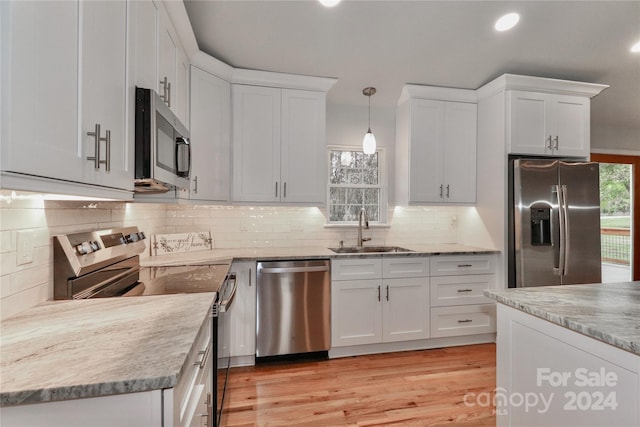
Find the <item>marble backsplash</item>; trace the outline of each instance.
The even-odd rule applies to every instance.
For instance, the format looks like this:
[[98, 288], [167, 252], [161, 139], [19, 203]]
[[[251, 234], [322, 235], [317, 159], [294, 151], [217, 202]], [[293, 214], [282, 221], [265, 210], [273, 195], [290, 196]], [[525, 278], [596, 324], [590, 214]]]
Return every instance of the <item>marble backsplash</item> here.
[[[40, 195], [2, 190], [0, 194], [0, 318], [6, 318], [38, 303], [53, 298], [53, 258], [52, 235], [131, 225], [137, 225], [147, 234], [210, 231], [216, 248], [277, 247], [335, 247], [342, 240], [346, 246], [355, 245], [358, 231], [352, 226], [327, 226], [325, 210], [313, 207], [235, 206], [215, 206], [93, 201], [59, 201], [47, 200]], [[458, 243], [458, 220], [468, 207], [397, 207], [389, 210], [387, 225], [374, 225], [363, 233], [364, 237], [372, 237], [371, 245], [398, 245], [416, 243]], [[18, 241], [24, 241], [25, 235], [33, 260], [25, 263], [18, 258]]]

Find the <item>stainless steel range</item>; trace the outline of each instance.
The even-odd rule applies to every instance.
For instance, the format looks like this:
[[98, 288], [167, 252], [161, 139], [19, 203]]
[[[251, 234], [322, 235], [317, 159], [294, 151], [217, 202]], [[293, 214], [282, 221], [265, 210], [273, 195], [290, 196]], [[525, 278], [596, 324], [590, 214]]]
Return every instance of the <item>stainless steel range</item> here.
[[[229, 367], [229, 328], [228, 315], [237, 289], [235, 273], [229, 273], [229, 263], [211, 263], [204, 265], [175, 265], [159, 267], [140, 267], [139, 255], [145, 251], [145, 234], [136, 227], [124, 227], [111, 229], [54, 236], [54, 299], [83, 299], [113, 297], [129, 297], [183, 293], [216, 292], [215, 302], [212, 308], [211, 350], [203, 355], [211, 354], [212, 374], [210, 380], [211, 397], [206, 399], [207, 414], [202, 414], [208, 426], [221, 426], [226, 385]], [[206, 366], [203, 359], [201, 366]]]

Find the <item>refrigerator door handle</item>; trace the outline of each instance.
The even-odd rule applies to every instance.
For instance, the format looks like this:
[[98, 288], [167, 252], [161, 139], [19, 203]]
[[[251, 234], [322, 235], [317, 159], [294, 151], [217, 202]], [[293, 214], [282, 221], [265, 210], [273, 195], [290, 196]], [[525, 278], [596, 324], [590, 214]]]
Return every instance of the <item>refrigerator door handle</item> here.
[[569, 235], [570, 235], [569, 205], [568, 198], [568, 190], [566, 185], [561, 185], [563, 203], [562, 208], [564, 212], [564, 252], [565, 250], [564, 259], [564, 265], [562, 271], [562, 275], [566, 275], [569, 274], [569, 268], [570, 262], [569, 258], [571, 252]]
[[566, 274], [568, 250], [567, 228], [568, 224], [566, 200], [566, 185], [558, 185], [557, 187], [558, 201], [559, 223], [559, 236], [560, 240], [559, 245], [559, 263], [558, 272], [561, 277]]

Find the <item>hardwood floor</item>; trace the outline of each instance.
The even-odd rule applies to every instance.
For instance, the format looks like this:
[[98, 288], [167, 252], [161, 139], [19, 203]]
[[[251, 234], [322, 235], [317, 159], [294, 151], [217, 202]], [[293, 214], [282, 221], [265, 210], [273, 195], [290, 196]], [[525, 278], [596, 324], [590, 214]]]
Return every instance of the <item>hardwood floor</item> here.
[[440, 426], [444, 425], [472, 427], [495, 426], [494, 407], [485, 405], [495, 386], [495, 343], [468, 346], [352, 357], [329, 360], [271, 364], [231, 369], [225, 405], [229, 408], [227, 426], [413, 426]]

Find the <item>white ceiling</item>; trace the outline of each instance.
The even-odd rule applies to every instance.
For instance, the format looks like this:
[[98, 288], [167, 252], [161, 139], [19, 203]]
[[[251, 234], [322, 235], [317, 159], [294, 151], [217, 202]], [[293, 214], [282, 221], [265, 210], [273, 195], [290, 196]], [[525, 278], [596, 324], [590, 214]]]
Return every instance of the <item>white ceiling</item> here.
[[[607, 84], [611, 86], [592, 102], [592, 121], [609, 125], [640, 129], [640, 54], [632, 54], [629, 47], [640, 39], [640, 1], [456, 1], [344, 0], [334, 8], [326, 8], [314, 0], [260, 1], [230, 0], [183, 0], [199, 46], [203, 51], [235, 67], [338, 78], [338, 83], [329, 91], [328, 103], [366, 105], [368, 99], [361, 94], [364, 87], [375, 86], [378, 91], [371, 101], [373, 106], [395, 106], [403, 84], [408, 83], [475, 89], [504, 73], [520, 74]], [[511, 31], [499, 33], [492, 28], [499, 15], [513, 11], [521, 15], [520, 24]]]

